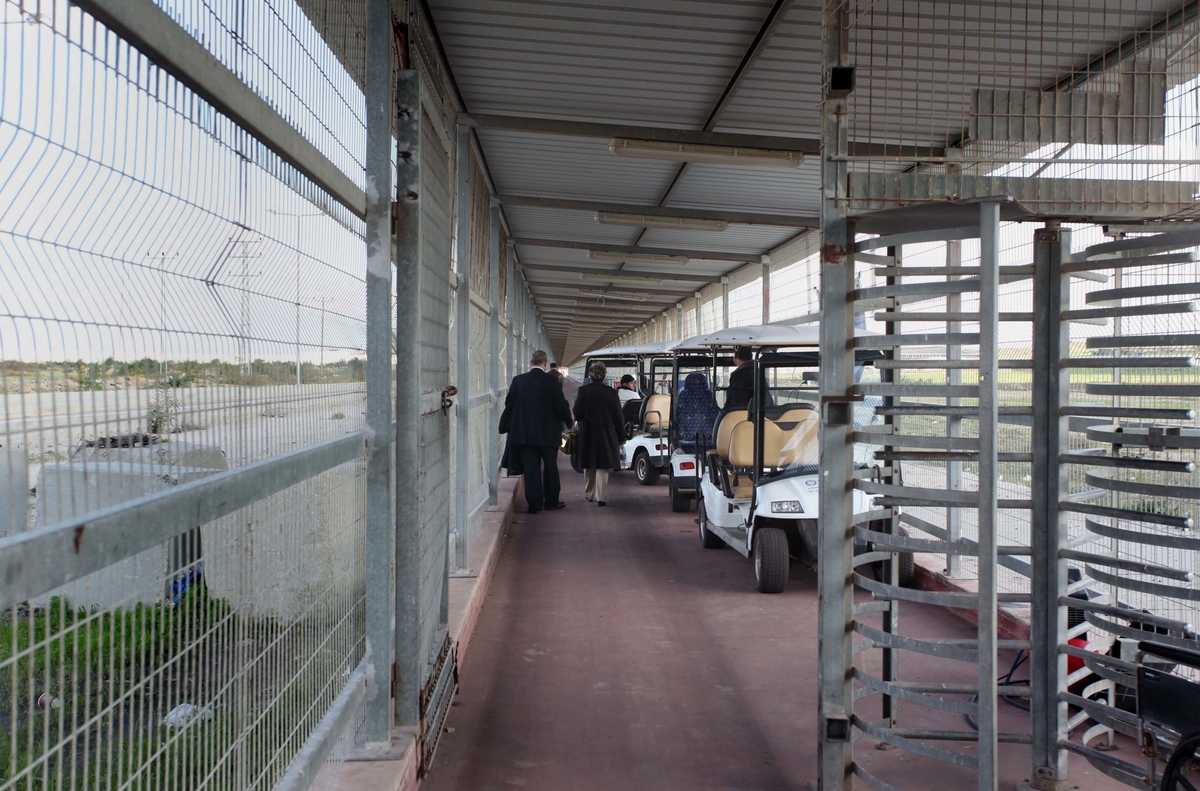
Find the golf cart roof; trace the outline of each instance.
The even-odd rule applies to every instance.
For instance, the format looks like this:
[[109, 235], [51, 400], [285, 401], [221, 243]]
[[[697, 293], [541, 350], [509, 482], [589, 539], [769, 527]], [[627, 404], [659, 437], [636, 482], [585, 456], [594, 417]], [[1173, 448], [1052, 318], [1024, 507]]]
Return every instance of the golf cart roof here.
[[[717, 346], [784, 347], [808, 346], [815, 347], [820, 344], [820, 323], [806, 323], [797, 325], [756, 325], [733, 327], [694, 337], [680, 344], [678, 348], [703, 348]], [[860, 328], [855, 328], [855, 337], [875, 336], [879, 334]]]
[[676, 347], [680, 342], [675, 340], [658, 343], [604, 348], [586, 352], [583, 356], [589, 358], [603, 358], [636, 357], [659, 355], [668, 353]]

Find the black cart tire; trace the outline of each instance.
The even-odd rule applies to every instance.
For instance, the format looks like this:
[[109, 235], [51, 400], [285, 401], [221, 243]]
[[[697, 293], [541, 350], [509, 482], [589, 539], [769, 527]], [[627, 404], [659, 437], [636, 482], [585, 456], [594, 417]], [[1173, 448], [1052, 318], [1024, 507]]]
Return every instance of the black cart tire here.
[[683, 513], [690, 510], [691, 500], [691, 493], [679, 490], [672, 485], [670, 490], [671, 506], [672, 512], [679, 513]]
[[723, 549], [726, 545], [722, 538], [708, 530], [706, 509], [703, 499], [699, 498], [697, 504], [697, 508], [698, 516], [697, 521], [699, 534], [702, 546], [706, 549]]
[[633, 466], [637, 480], [641, 485], [650, 486], [655, 485], [658, 481], [661, 474], [661, 470], [651, 464], [648, 455], [645, 451], [639, 451], [635, 456], [633, 462]]
[[781, 593], [786, 589], [790, 568], [790, 558], [787, 537], [783, 530], [776, 528], [762, 528], [755, 531], [753, 543], [753, 554], [756, 583], [756, 590], [761, 593]]
[[[915, 576], [915, 565], [914, 554], [910, 551], [901, 551], [897, 553], [899, 566], [898, 571], [898, 586], [906, 588], [912, 588]], [[885, 564], [881, 560], [872, 564], [872, 573], [877, 581], [886, 583], [889, 581], [884, 578]], [[910, 533], [903, 527], [898, 527], [898, 536], [907, 537]], [[874, 551], [873, 545], [868, 547], [868, 551]]]

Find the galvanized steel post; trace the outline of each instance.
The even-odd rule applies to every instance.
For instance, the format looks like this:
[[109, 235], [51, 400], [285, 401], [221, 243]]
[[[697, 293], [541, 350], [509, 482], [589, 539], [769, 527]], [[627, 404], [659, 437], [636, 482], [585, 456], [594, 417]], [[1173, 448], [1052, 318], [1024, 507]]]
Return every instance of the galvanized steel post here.
[[487, 432], [488, 503], [495, 505], [498, 501], [499, 465], [499, 436], [497, 430], [499, 419], [500, 365], [499, 356], [499, 328], [500, 300], [499, 271], [501, 250], [500, 240], [499, 200], [492, 197], [489, 215], [489, 242], [490, 283], [489, 304], [491, 309], [489, 335], [489, 385], [491, 394]]
[[[947, 541], [953, 544], [960, 540], [962, 531], [962, 516], [961, 509], [951, 507], [946, 509]], [[963, 462], [951, 460], [946, 463], [947, 490], [962, 490]], [[953, 270], [961, 266], [961, 240], [946, 241], [946, 266]], [[953, 578], [962, 576], [961, 554], [953, 553], [947, 554], [946, 573]], [[947, 437], [962, 437], [962, 417], [950, 414], [946, 419]], [[946, 374], [946, 384], [952, 387], [962, 386], [962, 370], [957, 368], [948, 368]], [[958, 293], [947, 294], [947, 313], [958, 313], [961, 309], [962, 296]], [[962, 355], [960, 344], [948, 344], [946, 348], [946, 359], [952, 361], [959, 361]], [[951, 321], [946, 323], [946, 331], [948, 335], [961, 333], [962, 322]], [[952, 406], [961, 405], [963, 399], [951, 396], [946, 403]], [[948, 276], [949, 281], [957, 278]]]
[[978, 786], [981, 791], [995, 791], [998, 787], [997, 723], [997, 590], [998, 470], [997, 439], [998, 421], [997, 382], [999, 260], [999, 201], [1005, 199], [988, 199], [980, 203], [980, 279], [978, 400], [979, 404], [978, 548], [978, 752]]
[[762, 262], [762, 324], [770, 324], [770, 299], [771, 267], [770, 256], [764, 254]]
[[[853, 306], [855, 237], [853, 223], [842, 216], [836, 200], [846, 181], [847, 132], [844, 120], [848, 108], [845, 98], [826, 95], [822, 104], [822, 189], [821, 308], [823, 316], [820, 326], [821, 380], [819, 519], [821, 525], [818, 564], [819, 620], [818, 784], [821, 791], [850, 791], [853, 760], [853, 698], [851, 686], [853, 593], [851, 578], [852, 563], [853, 479]], [[848, 12], [844, 4], [829, 5], [824, 24], [826, 82], [830, 67], [846, 65], [848, 46]]]
[[1067, 657], [1058, 650], [1067, 637], [1067, 612], [1058, 602], [1067, 594], [1067, 562], [1058, 557], [1068, 540], [1067, 519], [1058, 506], [1069, 492], [1069, 467], [1059, 462], [1060, 455], [1069, 451], [1069, 418], [1061, 413], [1070, 401], [1068, 372], [1061, 368], [1061, 361], [1069, 356], [1069, 323], [1062, 321], [1062, 312], [1070, 308], [1070, 283], [1061, 268], [1070, 250], [1070, 231], [1049, 226], [1035, 232], [1034, 247], [1033, 313], [1033, 381], [1032, 404], [1033, 408], [1031, 486], [1032, 508], [1031, 531], [1032, 598], [1031, 629], [1032, 653], [1031, 670], [1032, 786], [1043, 791], [1057, 791], [1067, 787], [1067, 752], [1059, 748], [1059, 740], [1067, 736], [1068, 705], [1059, 700], [1067, 675]]
[[515, 289], [516, 284], [515, 269], [515, 243], [509, 238], [507, 245], [507, 275], [505, 309], [505, 316], [508, 323], [509, 340], [508, 344], [506, 385], [511, 382], [516, 373], [517, 347], [517, 332], [515, 302], [516, 298]]
[[390, 741], [394, 613], [393, 557], [395, 540], [390, 495], [392, 409], [391, 397], [391, 316], [392, 312], [391, 209], [393, 191], [391, 151], [394, 87], [391, 48], [391, 14], [388, 0], [366, 0], [366, 78], [367, 146], [365, 175], [368, 200], [365, 230], [367, 249], [366, 293], [366, 371], [367, 425], [370, 439], [366, 478], [366, 551], [365, 555], [366, 625], [369, 688], [366, 709], [366, 740], [369, 745], [387, 745]]
[[419, 656], [420, 523], [421, 501], [419, 488], [421, 403], [420, 360], [420, 149], [420, 75], [416, 69], [398, 71], [396, 102], [397, 177], [396, 230], [396, 446], [395, 450], [396, 600], [396, 722], [402, 726], [415, 726], [420, 721], [420, 696], [424, 657]]
[[469, 496], [470, 468], [470, 346], [470, 288], [471, 248], [470, 218], [471, 128], [460, 124], [457, 128], [456, 155], [456, 272], [457, 276], [456, 305], [456, 374], [457, 386], [455, 448], [456, 453], [455, 476], [455, 568], [460, 571], [469, 571], [470, 508]]
[[727, 277], [722, 277], [721, 281], [722, 293], [722, 329], [728, 329], [729, 325], [729, 281]]

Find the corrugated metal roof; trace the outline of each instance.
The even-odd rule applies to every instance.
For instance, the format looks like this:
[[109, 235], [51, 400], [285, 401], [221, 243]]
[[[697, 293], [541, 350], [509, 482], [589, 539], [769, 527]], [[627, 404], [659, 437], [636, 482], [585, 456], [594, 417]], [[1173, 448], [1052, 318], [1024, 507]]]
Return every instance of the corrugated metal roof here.
[[688, 231], [654, 228], [647, 231], [641, 242], [647, 246], [674, 247], [761, 254], [795, 235], [797, 229], [766, 226], [730, 225], [725, 232]]
[[652, 204], [657, 202], [670, 183], [678, 167], [675, 163], [617, 157], [608, 151], [608, 139], [561, 137], [508, 131], [480, 130], [479, 136], [493, 178], [505, 194], [510, 194]]
[[638, 229], [622, 226], [601, 224], [596, 221], [594, 212], [523, 207], [505, 207], [505, 214], [509, 221], [513, 235], [517, 237], [529, 237], [588, 242], [613, 245], [632, 245], [638, 236]]
[[801, 167], [794, 169], [751, 168], [723, 165], [691, 164], [671, 195], [670, 205], [693, 208], [723, 208], [739, 210], [817, 215], [820, 207], [820, 160], [816, 156], [807, 158]]
[[695, 127], [703, 123], [758, 30], [771, 4], [770, 0], [623, 0], [605, 3], [523, 2], [485, 0], [440, 0], [429, 5], [449, 60], [469, 110], [595, 120], [635, 122]]

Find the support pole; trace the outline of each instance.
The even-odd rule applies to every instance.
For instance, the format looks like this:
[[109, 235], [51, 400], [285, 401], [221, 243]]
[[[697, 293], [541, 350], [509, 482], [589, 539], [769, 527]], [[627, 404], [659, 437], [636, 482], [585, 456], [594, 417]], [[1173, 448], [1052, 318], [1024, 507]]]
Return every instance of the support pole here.
[[369, 665], [366, 711], [366, 742], [372, 746], [388, 747], [392, 722], [391, 679], [393, 659], [395, 591], [392, 574], [394, 538], [390, 491], [392, 403], [391, 392], [391, 318], [392, 312], [391, 203], [394, 192], [391, 161], [393, 73], [391, 50], [391, 15], [388, 0], [366, 0], [366, 74], [367, 150], [365, 174], [369, 197], [365, 227], [367, 251], [366, 294], [366, 420], [371, 439], [367, 457], [365, 538], [366, 642]]
[[[419, 172], [420, 98], [419, 71], [410, 69], [397, 72], [396, 115], [396, 138], [401, 146], [397, 160], [396, 247], [396, 440], [395, 457], [396, 471], [420, 470], [421, 381], [418, 375], [420, 356], [420, 176]], [[418, 475], [395, 475], [396, 577], [396, 725], [417, 726], [420, 720], [420, 697], [424, 659], [419, 654], [419, 619], [420, 549], [419, 532], [421, 505]]]
[[771, 319], [770, 284], [771, 286], [771, 265], [769, 256], [764, 255], [762, 263], [762, 324], [766, 325], [770, 323]]
[[[842, 216], [837, 204], [839, 192], [844, 191], [848, 135], [843, 121], [848, 110], [845, 98], [825, 95], [822, 105], [822, 212], [820, 349], [822, 365], [820, 381], [821, 416], [820, 439], [821, 475], [819, 485], [821, 535], [818, 564], [819, 616], [818, 788], [822, 791], [849, 791], [852, 787], [853, 746], [852, 641], [853, 587], [851, 583], [852, 555], [853, 412], [854, 320], [852, 295], [855, 279], [853, 223]], [[849, 15], [845, 4], [828, 4], [824, 25], [824, 69], [847, 64]]]
[[[957, 508], [946, 508], [947, 542], [954, 544], [962, 538], [962, 510]], [[962, 469], [964, 464], [958, 461], [948, 461], [946, 465], [947, 490], [955, 491], [963, 489]], [[946, 267], [956, 268], [961, 266], [961, 241], [953, 240], [946, 243]], [[950, 578], [962, 577], [961, 554], [948, 553], [945, 571]], [[962, 417], [949, 415], [946, 420], [948, 437], [962, 437]], [[951, 368], [946, 370], [946, 383], [951, 386], [962, 385], [962, 373], [960, 369]], [[947, 312], [954, 313], [961, 311], [961, 293], [947, 295]], [[946, 352], [947, 360], [961, 360], [961, 344], [948, 344]], [[961, 333], [962, 322], [946, 322], [946, 332], [951, 335]], [[951, 397], [946, 404], [953, 406], [961, 405], [962, 398]], [[958, 279], [948, 276], [948, 280]]]
[[729, 282], [727, 277], [723, 277], [721, 281], [722, 293], [722, 329], [728, 329], [729, 325]]
[[998, 317], [999, 199], [980, 202], [980, 271], [979, 428], [978, 575], [978, 788], [982, 791], [995, 791], [998, 787], [997, 726], [997, 645], [997, 536], [998, 520], [997, 497], [997, 438], [998, 422], [997, 383]]
[[1060, 454], [1069, 451], [1069, 418], [1062, 416], [1061, 409], [1069, 404], [1069, 373], [1060, 367], [1061, 360], [1069, 355], [1069, 325], [1061, 319], [1062, 311], [1070, 308], [1070, 284], [1061, 267], [1070, 250], [1070, 231], [1054, 227], [1035, 230], [1033, 298], [1033, 357], [1033, 435], [1031, 478], [1032, 517], [1031, 530], [1032, 600], [1031, 623], [1032, 654], [1031, 669], [1032, 789], [1055, 791], [1071, 787], [1067, 780], [1067, 753], [1057, 745], [1066, 735], [1067, 705], [1059, 700], [1067, 675], [1066, 656], [1057, 650], [1067, 639], [1067, 612], [1058, 603], [1067, 592], [1067, 561], [1059, 559], [1059, 551], [1068, 544], [1068, 523], [1058, 504], [1069, 494], [1068, 467], [1059, 463]]
[[507, 273], [505, 311], [505, 316], [508, 323], [509, 340], [506, 358], [507, 366], [507, 375], [505, 382], [510, 383], [516, 374], [517, 356], [517, 342], [518, 336], [515, 318], [516, 312], [515, 308], [516, 300], [515, 288], [517, 279], [515, 275], [515, 243], [509, 238], [507, 245]]
[[499, 464], [499, 437], [497, 430], [499, 419], [500, 364], [499, 355], [499, 335], [500, 295], [499, 274], [501, 249], [500, 238], [499, 200], [492, 197], [489, 216], [489, 246], [490, 282], [489, 304], [491, 308], [489, 335], [489, 385], [491, 393], [487, 438], [488, 503], [495, 506], [498, 502]]
[[461, 572], [469, 571], [470, 510], [472, 505], [469, 501], [470, 463], [470, 312], [470, 270], [471, 266], [470, 221], [471, 128], [464, 125], [457, 125], [456, 174], [457, 178], [456, 255], [457, 288], [456, 293], [456, 377], [458, 393], [456, 403], [455, 527], [455, 569]]

